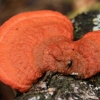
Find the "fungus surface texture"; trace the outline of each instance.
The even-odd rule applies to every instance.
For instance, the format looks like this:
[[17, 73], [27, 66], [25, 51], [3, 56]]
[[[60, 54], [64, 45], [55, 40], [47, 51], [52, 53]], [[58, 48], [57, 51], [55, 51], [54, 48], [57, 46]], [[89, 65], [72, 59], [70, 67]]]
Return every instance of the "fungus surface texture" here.
[[89, 78], [96, 74], [100, 72], [100, 31], [92, 31], [94, 32], [90, 32], [83, 36], [80, 40], [76, 41], [75, 40], [72, 44], [74, 45], [73, 52], [70, 52], [70, 54], [68, 58], [67, 57], [67, 61], [69, 57], [70, 58], [69, 61], [72, 61], [70, 68], [68, 68], [67, 74], [76, 75], [80, 78], [85, 78], [83, 79]]
[[65, 16], [58, 12], [46, 10], [41, 11], [27, 12], [19, 14], [11, 18], [2, 25], [0, 29], [0, 80], [6, 84], [20, 91], [20, 92], [24, 92], [31, 88], [32, 84], [36, 82], [38, 78], [40, 78], [44, 72], [49, 71], [47, 70], [62, 72], [62, 73], [66, 73], [67, 72], [66, 65], [66, 55], [72, 47], [69, 43], [73, 41], [73, 27], [71, 21]]

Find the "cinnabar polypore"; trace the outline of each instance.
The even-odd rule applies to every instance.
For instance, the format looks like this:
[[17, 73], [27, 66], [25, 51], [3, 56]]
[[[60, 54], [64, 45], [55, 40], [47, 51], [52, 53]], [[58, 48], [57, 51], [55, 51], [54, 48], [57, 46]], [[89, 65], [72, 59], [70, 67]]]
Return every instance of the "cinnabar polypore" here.
[[13, 17], [7, 21], [1, 26], [0, 31], [0, 80], [6, 84], [7, 84], [14, 88], [19, 90], [20, 92], [24, 92], [28, 90], [32, 85], [32, 83], [35, 83], [39, 77], [41, 77], [43, 73], [49, 70], [54, 71], [65, 73], [67, 72], [66, 65], [67, 64], [66, 59], [66, 55], [68, 51], [70, 46], [69, 45], [71, 41], [72, 43], [73, 37], [73, 27], [71, 21], [65, 16], [57, 12], [46, 10], [45, 11], [41, 11], [27, 12], [19, 14]]
[[73, 45], [73, 51], [71, 50], [69, 51], [71, 52], [66, 55], [70, 55], [66, 58], [67, 60], [67, 62], [71, 62], [71, 63], [70, 67], [67, 67], [68, 69], [66, 74], [77, 75], [78, 77], [83, 79], [84, 77], [84, 79], [89, 78], [96, 74], [100, 72], [100, 30], [98, 31], [96, 31], [90, 32], [85, 35], [80, 39], [77, 41], [75, 41], [69, 45], [72, 47]]

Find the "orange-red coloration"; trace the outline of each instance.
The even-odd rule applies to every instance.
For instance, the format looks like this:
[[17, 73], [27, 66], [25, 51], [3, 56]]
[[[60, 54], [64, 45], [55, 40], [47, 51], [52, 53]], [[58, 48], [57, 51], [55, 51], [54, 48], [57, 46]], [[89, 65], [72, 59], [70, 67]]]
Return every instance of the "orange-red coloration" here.
[[0, 80], [6, 84], [7, 84], [14, 88], [19, 90], [20, 92], [24, 92], [28, 90], [32, 85], [32, 83], [35, 83], [39, 77], [41, 77], [43, 73], [49, 70], [54, 71], [58, 71], [63, 73], [67, 73], [66, 64], [67, 64], [66, 59], [66, 55], [72, 47], [69, 46], [71, 41], [73, 40], [73, 28], [71, 23], [69, 19], [65, 16], [57, 12], [46, 10], [48, 11], [39, 11], [22, 13], [17, 15], [13, 17], [7, 21], [1, 26], [0, 33]]
[[75, 42], [74, 41], [71, 45], [73, 44], [74, 45], [73, 48], [74, 49], [73, 52], [70, 52], [70, 56], [66, 59], [68, 60], [68, 58], [70, 58], [69, 60], [73, 62], [72, 63], [70, 67], [69, 69], [68, 67], [68, 72], [65, 74], [76, 74], [81, 78], [88, 78], [100, 72], [100, 31], [93, 31], [95, 32], [90, 32], [88, 33], [79, 40]]

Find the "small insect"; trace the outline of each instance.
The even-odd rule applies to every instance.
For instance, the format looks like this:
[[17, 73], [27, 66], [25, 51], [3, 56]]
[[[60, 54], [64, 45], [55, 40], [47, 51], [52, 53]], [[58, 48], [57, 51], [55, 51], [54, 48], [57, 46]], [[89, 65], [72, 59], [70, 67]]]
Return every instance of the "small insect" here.
[[70, 68], [72, 65], [73, 61], [71, 60], [70, 59], [67, 66]]

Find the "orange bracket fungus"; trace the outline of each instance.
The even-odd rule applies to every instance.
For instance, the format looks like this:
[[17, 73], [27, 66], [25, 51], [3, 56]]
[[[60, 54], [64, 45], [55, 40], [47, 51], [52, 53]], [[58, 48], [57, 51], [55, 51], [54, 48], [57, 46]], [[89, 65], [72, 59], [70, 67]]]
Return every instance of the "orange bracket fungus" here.
[[99, 72], [100, 72], [100, 31], [89, 32], [79, 40], [75, 41], [73, 41], [73, 27], [71, 22], [67, 17], [63, 15], [58, 12], [47, 10], [43, 10], [41, 11], [27, 12], [19, 14], [13, 17], [4, 23], [0, 28], [0, 81], [10, 86], [15, 89], [19, 90], [20, 92], [24, 92], [31, 88], [32, 84], [36, 82], [43, 74], [44, 73], [48, 71], [59, 72], [68, 75], [77, 75], [77, 76], [85, 79], [90, 77]]
[[[73, 27], [71, 21], [65, 16], [55, 11], [43, 10], [44, 11], [40, 11], [28, 12], [22, 13], [15, 16], [10, 19], [3, 24], [0, 29], [0, 80], [4, 83], [20, 91], [20, 92], [24, 92], [31, 88], [32, 84], [36, 82], [38, 78], [40, 78], [44, 72], [49, 71], [57, 71], [63, 73], [67, 73], [67, 69], [66, 66], [67, 62], [66, 56], [70, 56], [66, 54], [69, 54], [70, 50], [72, 50], [73, 46], [70, 46], [71, 43], [73, 39]], [[71, 62], [67, 63], [70, 67]]]
[[68, 55], [67, 60], [69, 60], [71, 62], [71, 66], [68, 69], [66, 74], [76, 75], [80, 78], [85, 78], [83, 79], [89, 78], [94, 75], [100, 72], [100, 30], [98, 31], [96, 31], [90, 32], [85, 35], [79, 40], [72, 43], [71, 45], [73, 45], [73, 51], [71, 51], [69, 57]]

